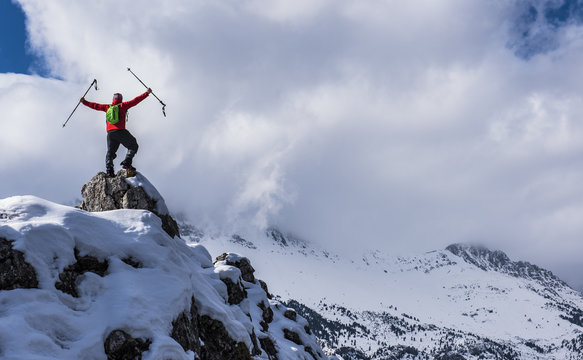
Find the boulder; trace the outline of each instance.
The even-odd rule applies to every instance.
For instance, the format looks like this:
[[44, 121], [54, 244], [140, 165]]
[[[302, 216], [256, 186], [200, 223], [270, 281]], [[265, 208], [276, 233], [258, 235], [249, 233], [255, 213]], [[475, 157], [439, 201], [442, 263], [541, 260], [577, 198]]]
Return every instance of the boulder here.
[[290, 308], [289, 308], [285, 310], [284, 315], [287, 318], [293, 321], [296, 321], [297, 319], [297, 314], [295, 310]]
[[78, 250], [74, 249], [75, 257], [77, 261], [75, 263], [68, 266], [59, 274], [59, 280], [61, 281], [55, 283], [55, 288], [73, 296], [74, 297], [79, 297], [77, 289], [78, 277], [87, 272], [92, 272], [102, 277], [104, 276], [109, 266], [108, 260], [98, 261], [100, 260], [90, 255], [80, 256]]
[[284, 338], [293, 342], [299, 345], [303, 345], [303, 343], [301, 340], [300, 335], [292, 330], [284, 328], [283, 330], [284, 334]]
[[14, 250], [12, 244], [14, 243], [4, 238], [0, 238], [0, 290], [11, 290], [19, 288], [38, 288], [38, 281], [35, 269], [25, 260], [24, 255], [21, 251]]
[[152, 341], [149, 339], [134, 338], [123, 330], [118, 329], [111, 332], [107, 337], [104, 344], [104, 348], [108, 360], [142, 360], [142, 353], [148, 350]]
[[220, 261], [224, 261], [228, 265], [237, 267], [241, 271], [241, 275], [242, 279], [248, 282], [255, 283], [255, 278], [253, 274], [256, 270], [252, 267], [248, 258], [239, 255], [234, 253], [224, 253], [216, 258], [215, 263]]
[[176, 236], [180, 237], [178, 225], [174, 218], [169, 214], [162, 198], [144, 176], [139, 173], [135, 177], [129, 178], [125, 176], [125, 171], [119, 171], [116, 176], [111, 178], [101, 171], [83, 186], [81, 191], [83, 199], [82, 203], [78, 207], [84, 210], [93, 212], [114, 210], [117, 209], [135, 209], [148, 210], [155, 214], [161, 219], [163, 229], [172, 237]]
[[247, 293], [245, 289], [242, 285], [240, 281], [235, 284], [230, 278], [226, 277], [221, 279], [227, 287], [228, 296], [228, 300], [229, 304], [234, 305], [240, 304], [247, 297]]

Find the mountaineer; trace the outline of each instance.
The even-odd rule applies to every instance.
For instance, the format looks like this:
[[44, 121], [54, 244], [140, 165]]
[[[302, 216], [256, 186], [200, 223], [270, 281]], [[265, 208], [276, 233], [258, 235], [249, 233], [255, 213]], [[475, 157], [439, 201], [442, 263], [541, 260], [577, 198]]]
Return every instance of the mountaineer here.
[[107, 176], [111, 177], [115, 177], [113, 161], [116, 157], [116, 153], [121, 143], [128, 150], [125, 158], [120, 164], [123, 168], [127, 170], [128, 174], [132, 173], [135, 175], [136, 170], [132, 165], [133, 158], [138, 150], [138, 144], [135, 138], [126, 128], [126, 117], [128, 109], [138, 104], [150, 94], [152, 91], [149, 87], [146, 92], [127, 102], [122, 102], [123, 98], [122, 94], [118, 93], [114, 93], [112, 104], [101, 104], [90, 102], [83, 97], [80, 100], [84, 105], [95, 110], [106, 112], [107, 136], [106, 171]]

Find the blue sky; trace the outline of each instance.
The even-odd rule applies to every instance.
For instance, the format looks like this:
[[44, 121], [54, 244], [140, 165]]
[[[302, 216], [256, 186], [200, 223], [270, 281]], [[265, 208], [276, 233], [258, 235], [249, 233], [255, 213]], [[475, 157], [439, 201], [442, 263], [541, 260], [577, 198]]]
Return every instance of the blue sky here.
[[35, 59], [26, 48], [25, 16], [19, 5], [15, 4], [10, 0], [0, 0], [0, 72], [5, 73], [10, 72], [27, 74], [31, 74], [31, 67]]

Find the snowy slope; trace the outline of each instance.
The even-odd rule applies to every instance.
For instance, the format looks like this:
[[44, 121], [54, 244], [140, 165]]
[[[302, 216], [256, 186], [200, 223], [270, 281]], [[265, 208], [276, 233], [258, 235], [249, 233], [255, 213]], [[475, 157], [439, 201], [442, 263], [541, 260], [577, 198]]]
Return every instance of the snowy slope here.
[[[265, 348], [272, 346], [279, 359], [325, 359], [313, 334], [309, 333], [306, 320], [299, 316], [289, 316], [290, 310], [278, 301], [269, 298], [261, 283], [247, 274], [247, 281], [242, 279], [241, 270], [228, 261], [241, 262], [242, 257], [232, 253], [214, 264], [206, 249], [199, 245], [188, 246], [178, 237], [172, 238], [162, 229], [160, 218], [147, 210], [116, 210], [94, 213], [56, 204], [31, 196], [18, 196], [0, 200], [0, 305], [0, 359], [105, 359], [107, 347], [115, 347], [117, 339], [127, 335], [133, 347], [141, 349], [138, 358], [151, 359], [196, 359], [249, 358], [250, 351], [255, 359], [273, 359]], [[235, 351], [228, 355], [220, 355], [224, 343], [232, 344]], [[232, 299], [232, 291], [239, 291], [242, 295], [237, 301]], [[229, 288], [227, 278], [234, 284]]]
[[[213, 253], [221, 252], [223, 248], [229, 247], [247, 256], [266, 280], [275, 283], [270, 289], [315, 324], [323, 324], [321, 332], [315, 330], [317, 335], [327, 341], [329, 347], [351, 359], [418, 358], [436, 358], [445, 354], [459, 354], [468, 359], [489, 358], [528, 359], [583, 359], [581, 348], [583, 337], [583, 297], [549, 272], [529, 263], [511, 261], [504, 253], [473, 246], [453, 245], [446, 249], [408, 257], [393, 256], [376, 251], [347, 258], [270, 229], [267, 234], [254, 234], [250, 236], [214, 237], [197, 235], [191, 242], [201, 242]], [[277, 266], [278, 272], [269, 271]]]

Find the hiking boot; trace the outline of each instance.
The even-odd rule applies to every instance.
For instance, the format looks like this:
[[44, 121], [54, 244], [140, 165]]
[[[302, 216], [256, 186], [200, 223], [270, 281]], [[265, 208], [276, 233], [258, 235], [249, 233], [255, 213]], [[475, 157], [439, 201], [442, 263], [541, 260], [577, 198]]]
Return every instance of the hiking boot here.
[[137, 170], [133, 167], [129, 168], [127, 168], [126, 171], [126, 177], [133, 177], [137, 175]]
[[127, 158], [121, 162], [120, 165], [125, 169], [131, 169], [133, 168], [132, 164], [132, 160]]

